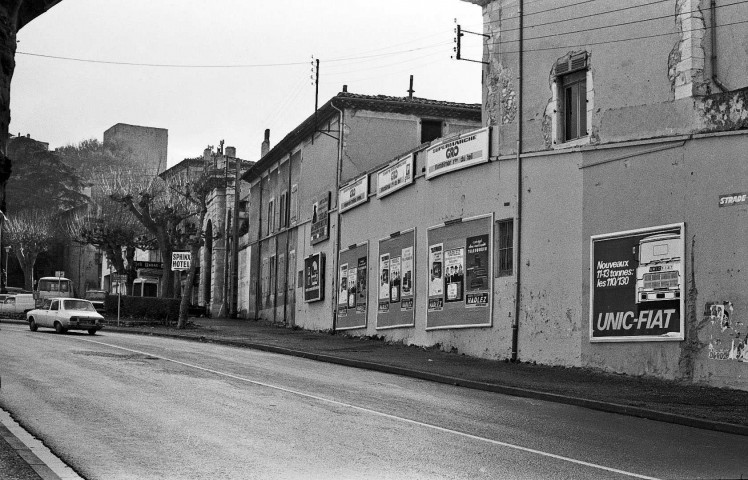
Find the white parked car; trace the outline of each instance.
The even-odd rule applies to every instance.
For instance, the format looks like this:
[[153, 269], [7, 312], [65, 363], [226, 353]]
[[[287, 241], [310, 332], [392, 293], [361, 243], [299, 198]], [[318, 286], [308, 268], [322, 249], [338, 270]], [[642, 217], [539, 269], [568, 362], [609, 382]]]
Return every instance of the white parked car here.
[[26, 317], [31, 331], [35, 331], [40, 327], [54, 328], [57, 333], [64, 333], [70, 330], [87, 330], [89, 334], [93, 335], [103, 327], [102, 321], [104, 317], [98, 313], [92, 303], [88, 300], [69, 298], [49, 298], [44, 300], [42, 307], [28, 311]]

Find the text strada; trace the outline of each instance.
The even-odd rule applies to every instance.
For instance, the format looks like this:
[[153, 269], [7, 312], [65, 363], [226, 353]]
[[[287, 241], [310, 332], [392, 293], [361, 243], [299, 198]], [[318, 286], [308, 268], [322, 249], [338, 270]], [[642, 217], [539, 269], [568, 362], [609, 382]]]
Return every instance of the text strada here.
[[628, 285], [632, 276], [634, 275], [635, 268], [629, 268], [629, 260], [610, 262], [598, 261], [596, 267], [596, 288], [603, 288]]

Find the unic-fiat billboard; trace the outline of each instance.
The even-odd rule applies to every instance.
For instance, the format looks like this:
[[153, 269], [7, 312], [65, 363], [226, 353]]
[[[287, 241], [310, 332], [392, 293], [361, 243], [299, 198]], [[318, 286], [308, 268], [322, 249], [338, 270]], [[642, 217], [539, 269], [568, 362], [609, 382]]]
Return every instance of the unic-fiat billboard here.
[[685, 288], [684, 259], [684, 224], [674, 224], [601, 235], [591, 236], [590, 319], [590, 341], [601, 342], [684, 340], [684, 308]]

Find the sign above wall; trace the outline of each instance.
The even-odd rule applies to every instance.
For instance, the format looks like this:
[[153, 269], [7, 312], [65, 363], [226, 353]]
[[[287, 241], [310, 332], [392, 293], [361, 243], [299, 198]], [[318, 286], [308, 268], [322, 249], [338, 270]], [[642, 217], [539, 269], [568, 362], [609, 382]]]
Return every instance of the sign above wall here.
[[377, 197], [381, 198], [409, 185], [413, 183], [414, 176], [413, 173], [413, 153], [392, 162], [377, 173]]
[[456, 138], [451, 138], [426, 149], [426, 178], [431, 179], [440, 175], [479, 164], [489, 162], [489, 136], [490, 129], [487, 127], [482, 129], [462, 134]]
[[368, 175], [365, 174], [342, 187], [339, 191], [340, 213], [344, 212], [364, 203], [368, 200], [368, 195], [369, 191], [368, 184]]

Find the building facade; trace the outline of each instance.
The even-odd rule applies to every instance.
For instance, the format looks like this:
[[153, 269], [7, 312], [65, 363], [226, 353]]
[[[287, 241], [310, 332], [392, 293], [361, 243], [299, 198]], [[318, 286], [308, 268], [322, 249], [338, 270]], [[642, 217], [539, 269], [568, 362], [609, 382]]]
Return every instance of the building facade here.
[[167, 169], [168, 133], [167, 129], [118, 123], [105, 131], [103, 135], [103, 140], [105, 147], [129, 154], [132, 164], [141, 174], [156, 175]]
[[[249, 288], [248, 304], [242, 306], [243, 315], [310, 329], [330, 330], [339, 328], [335, 274], [340, 250], [344, 248], [346, 226], [340, 212], [358, 201], [357, 197], [367, 200], [371, 188], [368, 174], [402, 154], [414, 150], [436, 138], [478, 128], [480, 124], [480, 106], [412, 98], [358, 95], [343, 90], [269, 150], [268, 131], [262, 157], [243, 177], [251, 185], [247, 197], [249, 228], [242, 256], [246, 263], [246, 280], [239, 282]], [[345, 191], [346, 198], [339, 197], [340, 186], [357, 182], [359, 187]]]
[[748, 146], [748, 59], [744, 47], [747, 31], [738, 19], [747, 17], [748, 7], [741, 3], [674, 0], [621, 8], [620, 3], [604, 0], [587, 5], [583, 12], [563, 2], [467, 0], [482, 6], [484, 23], [483, 90], [483, 124], [492, 131], [489, 163], [464, 172], [479, 189], [483, 178], [495, 178], [489, 195], [505, 200], [506, 212], [500, 213], [501, 201], [480, 208], [514, 220], [514, 270], [506, 285], [494, 282], [494, 320], [501, 324], [492, 348], [481, 334], [454, 336], [448, 342], [470, 353], [557, 365], [593, 367], [609, 371], [747, 389], [748, 349], [746, 244], [740, 240], [746, 233], [747, 196], [745, 151]]

